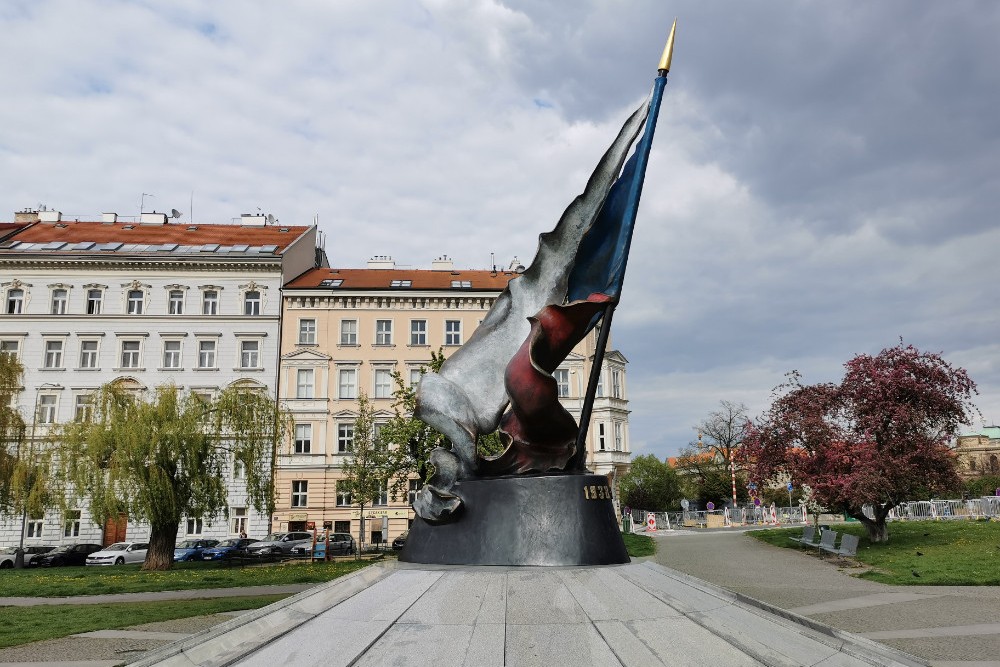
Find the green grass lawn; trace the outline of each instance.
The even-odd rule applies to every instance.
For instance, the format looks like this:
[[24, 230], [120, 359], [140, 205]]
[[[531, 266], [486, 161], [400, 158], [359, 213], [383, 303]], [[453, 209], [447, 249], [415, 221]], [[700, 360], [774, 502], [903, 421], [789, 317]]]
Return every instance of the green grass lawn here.
[[68, 605], [24, 607], [0, 607], [0, 648], [98, 630], [115, 629], [147, 623], [212, 614], [229, 611], [256, 609], [286, 597], [282, 595], [239, 597], [156, 602], [122, 603], [91, 605]]
[[[889, 523], [889, 543], [873, 544], [867, 540], [865, 528], [855, 523], [831, 526], [838, 532], [861, 536], [856, 560], [871, 568], [857, 575], [862, 578], [894, 585], [950, 585], [993, 586], [1000, 585], [1000, 522], [955, 520], [951, 521], [895, 522]], [[779, 547], [804, 549], [787, 537], [801, 535], [802, 528], [751, 531], [749, 535]]]
[[655, 542], [651, 537], [644, 535], [628, 533], [622, 533], [627, 551], [630, 557], [641, 557], [653, 555], [656, 551]]
[[218, 588], [324, 582], [354, 571], [370, 564], [368, 560], [335, 562], [310, 564], [297, 562], [264, 566], [230, 567], [224, 568], [215, 563], [177, 563], [170, 571], [141, 571], [139, 565], [130, 565], [103, 567], [74, 567], [36, 568], [21, 570], [5, 570], [0, 573], [0, 604], [3, 596], [52, 597], [191, 589]]

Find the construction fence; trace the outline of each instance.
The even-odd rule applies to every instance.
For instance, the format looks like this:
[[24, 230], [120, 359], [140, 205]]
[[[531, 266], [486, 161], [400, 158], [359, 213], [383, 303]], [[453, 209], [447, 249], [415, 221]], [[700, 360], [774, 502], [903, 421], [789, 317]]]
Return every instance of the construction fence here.
[[[812, 520], [805, 506], [780, 507], [773, 504], [769, 506], [745, 505], [714, 510], [693, 510], [677, 512], [652, 512], [634, 509], [623, 520], [623, 529], [639, 532], [646, 530], [667, 530], [679, 528], [713, 528], [762, 525], [804, 524]], [[956, 500], [907, 501], [891, 509], [887, 518], [890, 521], [945, 520], [962, 519], [987, 519], [1000, 520], [1000, 496], [987, 496], [976, 499]], [[873, 506], [867, 505], [862, 510], [867, 517], [874, 518]]]

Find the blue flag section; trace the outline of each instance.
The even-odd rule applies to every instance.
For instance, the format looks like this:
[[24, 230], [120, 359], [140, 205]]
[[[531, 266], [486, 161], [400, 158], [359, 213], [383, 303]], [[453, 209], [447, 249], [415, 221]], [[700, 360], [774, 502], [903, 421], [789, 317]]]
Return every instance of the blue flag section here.
[[655, 80], [644, 131], [633, 154], [627, 161], [619, 177], [612, 186], [597, 218], [582, 240], [569, 276], [567, 295], [567, 302], [584, 300], [593, 294], [603, 294], [616, 300], [620, 297], [645, 174], [663, 92], [667, 80], [667, 76], [659, 76]]

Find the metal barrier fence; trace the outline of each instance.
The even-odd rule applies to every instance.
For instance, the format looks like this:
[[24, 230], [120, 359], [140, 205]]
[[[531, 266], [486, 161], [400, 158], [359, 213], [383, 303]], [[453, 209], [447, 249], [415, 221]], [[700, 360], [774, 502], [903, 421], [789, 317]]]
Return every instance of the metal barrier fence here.
[[[676, 528], [707, 528], [756, 525], [803, 524], [811, 520], [804, 506], [787, 507], [744, 505], [719, 510], [701, 511], [689, 510], [681, 512], [651, 512], [635, 509], [631, 509], [631, 527], [633, 531], [649, 530], [649, 517], [653, 517], [656, 530], [668, 530]], [[904, 502], [890, 510], [887, 521], [974, 519], [1000, 519], [1000, 496], [985, 496], [977, 499], [914, 501]], [[861, 511], [870, 518], [875, 518], [872, 505], [865, 505]]]

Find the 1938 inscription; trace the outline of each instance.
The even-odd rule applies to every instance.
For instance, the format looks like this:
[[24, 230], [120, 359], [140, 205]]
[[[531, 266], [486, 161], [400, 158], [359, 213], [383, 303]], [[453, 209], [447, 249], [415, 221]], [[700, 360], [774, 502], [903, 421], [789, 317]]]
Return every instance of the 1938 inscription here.
[[585, 499], [590, 500], [608, 500], [612, 498], [610, 487], [606, 485], [589, 485], [583, 487], [584, 495]]

